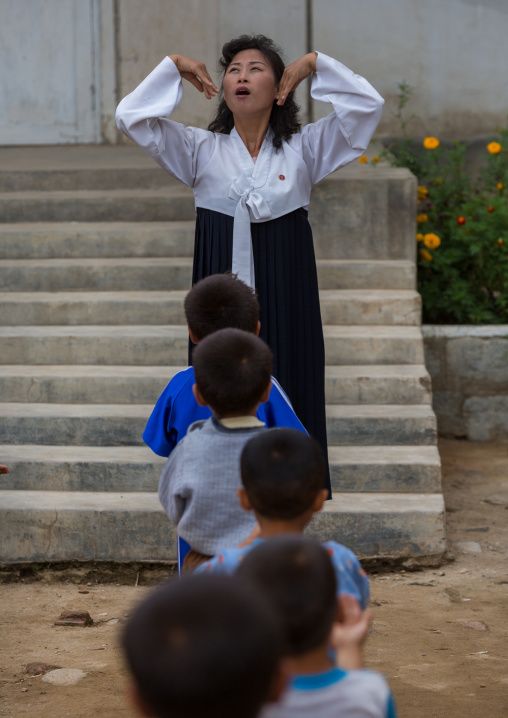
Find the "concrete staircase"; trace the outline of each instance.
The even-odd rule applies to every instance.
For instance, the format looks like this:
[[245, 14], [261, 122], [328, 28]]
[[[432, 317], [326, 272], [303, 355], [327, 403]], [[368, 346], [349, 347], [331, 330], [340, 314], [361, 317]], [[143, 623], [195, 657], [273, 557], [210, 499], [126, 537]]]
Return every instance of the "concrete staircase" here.
[[[194, 233], [192, 194], [168, 178], [135, 148], [80, 148], [25, 150], [0, 150], [0, 461], [12, 469], [0, 481], [0, 562], [80, 560], [175, 560], [175, 534], [154, 493], [163, 461], [143, 445], [140, 435], [159, 392], [186, 361], [187, 336], [181, 302], [190, 284]], [[327, 413], [334, 498], [312, 523], [309, 533], [342, 541], [363, 556], [419, 557], [440, 555], [445, 549], [444, 514], [430, 380], [424, 365], [419, 296], [415, 291], [414, 236], [415, 180], [407, 171], [351, 167], [319, 185], [314, 192], [311, 219], [315, 233], [327, 360]]]

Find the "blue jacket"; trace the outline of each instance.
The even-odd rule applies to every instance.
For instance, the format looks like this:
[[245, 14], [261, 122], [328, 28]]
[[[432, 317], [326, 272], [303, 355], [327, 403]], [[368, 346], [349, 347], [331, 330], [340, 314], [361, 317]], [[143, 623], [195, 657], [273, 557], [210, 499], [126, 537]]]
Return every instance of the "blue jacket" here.
[[[143, 436], [144, 442], [159, 456], [168, 457], [171, 452], [178, 442], [185, 436], [190, 425], [197, 421], [206, 420], [212, 415], [209, 408], [200, 406], [196, 401], [192, 389], [195, 382], [194, 368], [191, 366], [175, 374], [160, 396], [147, 423]], [[278, 382], [272, 377], [272, 387], [268, 401], [260, 405], [257, 412], [257, 417], [269, 428], [280, 427], [293, 428], [307, 433], [305, 429], [297, 417], [287, 396]]]

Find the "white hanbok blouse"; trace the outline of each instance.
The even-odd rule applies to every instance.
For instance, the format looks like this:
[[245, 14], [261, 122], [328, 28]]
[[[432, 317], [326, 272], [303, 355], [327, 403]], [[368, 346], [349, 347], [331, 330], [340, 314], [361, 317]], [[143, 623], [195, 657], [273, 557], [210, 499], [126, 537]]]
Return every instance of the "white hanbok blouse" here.
[[305, 126], [276, 151], [272, 143], [273, 133], [270, 127], [255, 162], [234, 127], [229, 136], [173, 122], [168, 117], [180, 101], [183, 93], [181, 76], [173, 61], [167, 56], [135, 90], [120, 102], [116, 114], [117, 127], [139, 145], [168, 173], [194, 190], [195, 206], [234, 216], [232, 272], [252, 287], [256, 286], [249, 224], [277, 218], [303, 207], [308, 208], [312, 186], [336, 170], [361, 156], [367, 147], [380, 119], [384, 100], [364, 78], [355, 74], [341, 63], [319, 52], [311, 85], [311, 95], [314, 99], [332, 104], [333, 112], [323, 119]]

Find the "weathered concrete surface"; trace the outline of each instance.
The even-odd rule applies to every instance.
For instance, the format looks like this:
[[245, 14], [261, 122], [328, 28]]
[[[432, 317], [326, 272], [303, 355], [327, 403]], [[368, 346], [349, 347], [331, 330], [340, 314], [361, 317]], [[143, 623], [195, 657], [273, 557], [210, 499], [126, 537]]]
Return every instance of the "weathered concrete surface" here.
[[[160, 472], [166, 459], [157, 456], [146, 446], [101, 447], [97, 446], [65, 446], [24, 444], [21, 452], [19, 444], [2, 445], [1, 453], [2, 459], [10, 468], [10, 473], [2, 476], [2, 488], [12, 490], [87, 491], [156, 491]], [[341, 492], [378, 492], [427, 493], [440, 491], [440, 460], [436, 446], [334, 446], [329, 448], [329, 456], [333, 490]]]
[[[0, 420], [2, 460], [12, 468], [1, 484], [0, 505], [8, 498], [11, 508], [0, 520], [13, 560], [61, 560], [75, 558], [105, 560], [164, 560], [174, 557], [173, 537], [167, 538], [168, 523], [154, 495], [162, 461], [142, 445], [141, 435], [156, 398], [173, 374], [186, 365], [188, 338], [180, 306], [190, 277], [194, 227], [191, 193], [180, 191], [143, 165], [138, 189], [133, 189], [135, 163], [119, 154], [114, 165], [98, 164], [95, 189], [93, 160], [81, 173], [61, 164], [53, 176], [39, 167], [31, 177], [29, 163], [0, 175], [5, 212], [15, 214], [14, 221], [0, 224], [0, 280], [5, 290], [0, 298]], [[351, 509], [334, 515], [342, 537], [354, 545], [357, 528], [371, 540], [378, 524], [381, 544], [361, 547], [362, 552], [385, 551], [391, 542], [396, 556], [441, 549], [442, 515], [430, 509], [428, 527], [434, 537], [433, 547], [407, 504], [391, 501], [395, 531], [390, 536], [383, 522], [376, 524], [376, 503], [385, 517], [386, 493], [423, 496], [440, 491], [439, 460], [435, 445], [435, 418], [430, 409], [429, 377], [424, 367], [419, 298], [415, 293], [414, 228], [404, 215], [414, 210], [414, 180], [396, 169], [384, 182], [382, 173], [356, 165], [343, 171], [347, 182], [330, 179], [338, 207], [326, 206], [328, 240], [318, 252], [317, 267], [321, 291], [327, 366], [326, 388], [332, 483]], [[118, 180], [125, 169], [126, 183], [121, 190], [106, 188]], [[341, 217], [341, 191], [351, 193]], [[368, 507], [360, 493], [378, 497]], [[30, 191], [40, 181], [47, 191]], [[132, 503], [139, 509], [136, 516], [128, 508]], [[102, 538], [104, 551], [92, 542]]]
[[315, 516], [307, 530], [308, 534], [320, 539], [326, 537], [349, 546], [361, 557], [378, 556], [402, 557], [409, 556], [423, 556], [441, 554], [446, 550], [446, 540], [444, 528], [444, 501], [441, 494], [345, 494], [335, 494], [331, 501], [325, 502], [324, 510]]
[[435, 414], [428, 405], [327, 405], [326, 410], [328, 439], [330, 444], [335, 446], [350, 445], [377, 445], [381, 444], [402, 445], [431, 445], [436, 443], [437, 439]]
[[3, 401], [16, 403], [27, 402], [31, 403], [84, 404], [153, 404], [170, 380], [182, 367], [149, 366], [67, 365], [41, 365], [37, 366], [21, 365], [0, 365], [0, 395]]
[[353, 164], [332, 175], [314, 188], [310, 205], [309, 218], [314, 232], [317, 256], [324, 258], [371, 259], [401, 259], [414, 261], [416, 252], [415, 243], [408, 240], [415, 235], [414, 219], [416, 212], [416, 178], [407, 169], [374, 167]]
[[[422, 365], [398, 364], [400, 365], [335, 366], [327, 366], [325, 374], [327, 404], [431, 404], [431, 382], [426, 368]], [[0, 381], [2, 374], [0, 365]]]
[[4, 223], [0, 224], [0, 259], [56, 258], [90, 258], [159, 257], [165, 259], [171, 257], [192, 257], [195, 231], [195, 221], [150, 222], [52, 222]]
[[31, 222], [80, 221], [85, 222], [102, 221], [152, 221], [190, 220], [195, 218], [194, 199], [192, 193], [184, 188], [165, 187], [156, 189], [114, 190], [91, 190], [44, 192], [12, 192], [0, 193], [0, 222]]
[[[89, 284], [96, 284], [95, 290], [79, 291], [71, 286], [87, 279], [78, 271], [74, 279], [72, 269], [68, 278], [58, 270], [52, 275], [50, 267], [47, 282], [39, 282], [46, 287], [38, 291], [24, 291], [20, 288], [30, 286], [30, 275], [37, 275], [37, 267], [31, 267], [24, 277], [22, 267], [12, 273], [19, 278], [18, 291], [0, 291], [0, 317], [3, 325], [135, 325], [185, 324], [183, 302], [191, 281], [191, 268], [189, 259], [189, 266], [173, 263], [157, 270], [154, 274], [159, 281], [153, 282], [166, 287], [165, 291], [140, 290], [111, 289], [107, 291], [98, 290], [101, 276], [95, 276]], [[320, 294], [322, 319], [324, 323], [336, 325], [383, 325], [416, 326], [420, 324], [421, 304], [420, 295], [410, 290], [323, 290]], [[124, 287], [129, 287], [126, 275], [141, 276], [139, 268], [120, 277], [109, 276], [104, 283], [120, 284]], [[0, 288], [2, 288], [2, 269], [0, 265]], [[45, 270], [43, 265], [39, 270], [39, 274]], [[9, 285], [16, 279], [9, 279]], [[56, 284], [55, 291], [50, 287]], [[148, 267], [149, 276], [152, 268]]]
[[[153, 404], [75, 404], [15, 403], [1, 402], [0, 407], [0, 444], [58, 444], [82, 446], [140, 446], [146, 422], [153, 408]], [[430, 406], [424, 405], [328, 405], [326, 409], [328, 438], [331, 445], [378, 445], [382, 444], [403, 445], [433, 445], [436, 440], [435, 416]]]
[[[2, 491], [0, 514], [3, 537], [0, 559], [4, 563], [69, 560], [102, 560], [129, 561], [176, 560], [175, 532], [160, 505], [156, 493], [28, 491]], [[327, 502], [324, 511], [313, 519], [307, 533], [321, 540], [335, 540], [345, 544], [362, 556], [417, 556], [443, 553], [445, 549], [444, 522], [444, 503], [441, 494], [349, 494], [336, 494], [332, 501]]]
[[428, 325], [423, 327], [426, 365], [432, 378], [434, 409], [437, 415], [439, 433], [465, 438], [475, 441], [486, 441], [508, 437], [508, 325], [475, 326], [436, 326]]
[[[74, 326], [71, 330], [64, 325], [52, 326], [0, 326], [0, 341], [3, 349], [0, 355], [0, 364], [81, 364], [186, 365], [188, 349], [188, 330], [184, 325], [150, 326], [124, 325]], [[423, 346], [420, 327], [405, 326], [333, 326], [324, 326], [326, 359], [328, 364], [364, 365], [369, 364], [423, 364]]]
[[176, 538], [174, 530], [160, 504], [156, 493], [67, 492], [51, 491], [2, 491], [0, 513], [2, 529], [2, 542], [0, 561], [12, 563], [30, 561], [87, 560], [147, 561], [156, 560], [176, 560]]
[[0, 260], [0, 291], [9, 291], [12, 299], [16, 299], [18, 293], [37, 293], [34, 298], [45, 292], [61, 292], [72, 291], [125, 292], [146, 291], [147, 284], [151, 291], [187, 290], [191, 284], [192, 264], [192, 257], [130, 257], [132, 258], [24, 259]]
[[[111, 404], [153, 404], [171, 378], [181, 370], [182, 366], [81, 365], [0, 365], [0, 395], [5, 402], [21, 402]], [[327, 404], [429, 404], [431, 400], [430, 379], [424, 365], [370, 365], [366, 366], [327, 366], [325, 378], [325, 387]]]
[[152, 492], [157, 491], [158, 479], [166, 459], [155, 455], [147, 446], [128, 446], [116, 447], [44, 445], [25, 444], [20, 452], [20, 445], [3, 445], [1, 449], [2, 460], [10, 467], [10, 473], [2, 476], [2, 488], [12, 490], [76, 491], [95, 492], [123, 492]]
[[426, 493], [439, 492], [441, 488], [441, 464], [437, 447], [433, 445], [413, 446], [330, 446], [329, 455], [332, 488], [334, 492], [385, 492]]

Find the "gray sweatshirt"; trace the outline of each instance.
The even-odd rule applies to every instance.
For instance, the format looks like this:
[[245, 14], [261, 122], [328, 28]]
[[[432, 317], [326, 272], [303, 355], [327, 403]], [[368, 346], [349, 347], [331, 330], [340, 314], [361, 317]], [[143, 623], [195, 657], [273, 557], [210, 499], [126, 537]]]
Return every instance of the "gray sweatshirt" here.
[[192, 548], [203, 554], [214, 555], [222, 549], [235, 547], [248, 537], [256, 522], [253, 512], [244, 511], [240, 506], [236, 490], [241, 486], [240, 467], [240, 457], [244, 446], [251, 437], [266, 429], [263, 425], [230, 429], [222, 425], [214, 416], [205, 421], [196, 422], [189, 427], [187, 434], [177, 445], [170, 455], [159, 478], [159, 499], [170, 520], [177, 526], [178, 534], [189, 543]]

